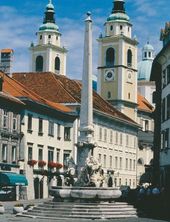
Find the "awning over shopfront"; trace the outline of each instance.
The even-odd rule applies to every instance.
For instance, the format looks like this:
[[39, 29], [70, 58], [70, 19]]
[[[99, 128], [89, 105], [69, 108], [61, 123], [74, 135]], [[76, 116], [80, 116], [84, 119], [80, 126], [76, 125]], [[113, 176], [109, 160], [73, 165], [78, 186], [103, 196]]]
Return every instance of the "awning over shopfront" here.
[[27, 186], [28, 184], [28, 182], [25, 176], [21, 174], [12, 173], [6, 172], [0, 172], [0, 186], [15, 186], [20, 185]]

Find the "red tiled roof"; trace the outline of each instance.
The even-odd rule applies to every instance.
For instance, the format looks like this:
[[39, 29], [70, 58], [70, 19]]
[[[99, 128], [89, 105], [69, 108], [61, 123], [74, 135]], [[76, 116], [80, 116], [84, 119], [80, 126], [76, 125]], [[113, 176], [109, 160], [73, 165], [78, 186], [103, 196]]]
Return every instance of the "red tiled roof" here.
[[154, 108], [147, 100], [146, 98], [139, 94], [138, 95], [138, 109], [142, 111], [151, 112], [153, 112]]
[[46, 105], [57, 110], [64, 112], [70, 112], [73, 111], [69, 108], [61, 104], [54, 102], [52, 102], [40, 96], [34, 92], [30, 90], [29, 91], [26, 87], [16, 80], [8, 76], [1, 72], [0, 71], [0, 76], [4, 79], [3, 86], [3, 92], [17, 98], [25, 97], [37, 102], [42, 103], [40, 104]]
[[[38, 73], [15, 73], [13, 74], [13, 78], [20, 82], [27, 87], [32, 90], [39, 95], [45, 98], [54, 102], [65, 103], [80, 103], [81, 101], [81, 87], [82, 87], [80, 82], [76, 80], [72, 80], [62, 75], [57, 75], [53, 73], [49, 72], [40, 73], [36, 72]], [[103, 99], [95, 92], [93, 92], [93, 105], [94, 109], [98, 110], [114, 117], [116, 117], [125, 121], [127, 121], [133, 124], [137, 124], [134, 121], [116, 109], [109, 103]]]

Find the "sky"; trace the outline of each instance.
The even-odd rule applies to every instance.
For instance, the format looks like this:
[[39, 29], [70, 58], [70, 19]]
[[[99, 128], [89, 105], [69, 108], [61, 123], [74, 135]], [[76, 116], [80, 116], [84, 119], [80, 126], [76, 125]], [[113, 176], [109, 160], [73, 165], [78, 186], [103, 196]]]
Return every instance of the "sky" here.
[[[71, 78], [81, 79], [82, 75], [83, 52], [84, 36], [84, 22], [86, 11], [91, 11], [93, 22], [93, 73], [97, 75], [98, 51], [98, 45], [96, 40], [101, 33], [104, 33], [104, 24], [107, 18], [110, 14], [113, 6], [113, 0], [52, 0], [55, 7], [55, 12], [56, 22], [62, 35], [62, 45], [68, 49], [67, 62], [67, 75]], [[30, 56], [29, 47], [32, 42], [37, 43], [36, 33], [43, 20], [45, 7], [49, 0], [0, 0], [0, 49], [5, 48], [10, 48], [14, 49], [14, 53], [13, 72], [20, 72], [29, 71]], [[126, 11], [130, 18], [133, 25], [133, 36], [136, 36], [139, 42], [138, 49], [138, 59], [141, 60], [141, 50], [145, 43], [149, 40], [155, 49], [155, 55], [159, 52], [162, 46], [162, 42], [160, 42], [160, 29], [165, 27], [165, 22], [170, 21], [170, 15], [169, 13], [170, 9], [169, 0], [126, 0]]]

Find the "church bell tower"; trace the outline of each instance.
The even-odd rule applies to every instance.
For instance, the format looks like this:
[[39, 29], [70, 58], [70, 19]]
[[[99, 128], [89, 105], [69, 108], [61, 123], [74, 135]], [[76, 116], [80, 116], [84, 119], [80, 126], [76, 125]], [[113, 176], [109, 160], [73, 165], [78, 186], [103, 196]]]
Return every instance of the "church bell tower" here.
[[57, 25], [55, 21], [55, 11], [53, 3], [52, 5], [52, 0], [49, 0], [49, 2], [46, 7], [43, 23], [39, 28], [37, 35], [38, 42], [37, 45], [31, 44], [30, 48], [31, 54], [31, 58], [30, 71], [33, 72], [53, 72], [57, 74], [66, 75], [66, 58], [67, 50], [63, 47], [61, 45], [61, 34]]
[[105, 23], [105, 31], [104, 35], [101, 34], [98, 39], [99, 46], [98, 75], [98, 92], [104, 99], [108, 101], [119, 110], [131, 118], [136, 120], [137, 110], [137, 47], [138, 43], [136, 39], [132, 38], [132, 25], [130, 22], [129, 16], [126, 14], [125, 7], [125, 0], [114, 0], [112, 12]]

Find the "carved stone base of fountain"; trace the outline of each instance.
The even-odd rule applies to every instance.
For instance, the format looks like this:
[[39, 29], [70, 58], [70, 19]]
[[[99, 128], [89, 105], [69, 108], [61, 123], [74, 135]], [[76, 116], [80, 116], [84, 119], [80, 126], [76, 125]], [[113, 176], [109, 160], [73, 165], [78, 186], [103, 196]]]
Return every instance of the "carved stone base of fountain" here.
[[93, 202], [98, 201], [96, 202], [105, 201], [112, 201], [120, 197], [121, 195], [121, 191], [117, 189], [113, 188], [108, 188], [100, 187], [102, 188], [92, 187], [52, 187], [50, 190], [50, 195], [54, 197], [56, 201], [73, 201], [80, 202]]

